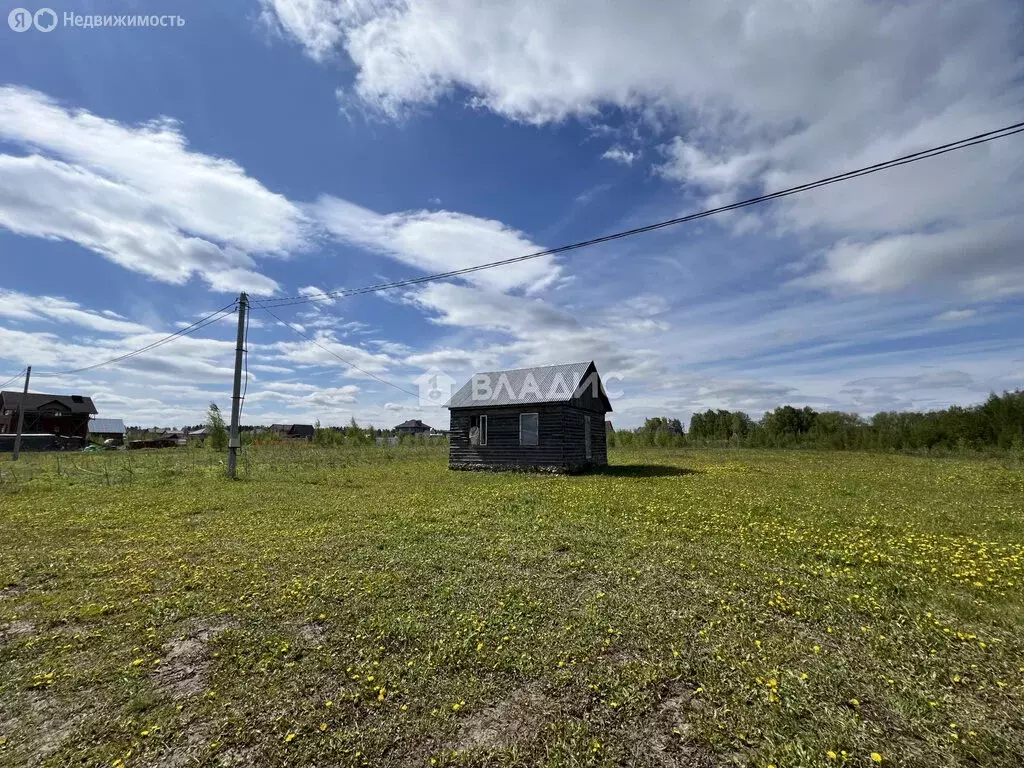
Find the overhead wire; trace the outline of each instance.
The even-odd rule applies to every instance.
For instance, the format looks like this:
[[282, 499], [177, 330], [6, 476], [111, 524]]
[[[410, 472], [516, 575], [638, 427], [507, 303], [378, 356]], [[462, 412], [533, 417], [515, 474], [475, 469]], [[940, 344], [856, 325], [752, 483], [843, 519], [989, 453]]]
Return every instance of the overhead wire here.
[[[407, 394], [418, 395], [359, 367], [283, 320], [269, 309], [360, 295], [457, 277], [485, 270], [576, 250], [618, 240], [770, 201], [942, 155], [1024, 132], [1024, 121], [1001, 128], [795, 186], [682, 216], [561, 246], [454, 270], [352, 289], [253, 301], [251, 305], [264, 310], [279, 322], [357, 371]], [[142, 347], [100, 362], [70, 370], [39, 373], [49, 376], [65, 376], [82, 373], [125, 361], [200, 330], [218, 321], [225, 315], [235, 310], [237, 299], [171, 334]], [[247, 357], [248, 323], [247, 317], [245, 337], [246, 390], [248, 382]], [[22, 371], [0, 386], [5, 386], [22, 375]]]
[[104, 361], [75, 369], [54, 372], [40, 371], [40, 374], [50, 376], [65, 376], [82, 373], [130, 359], [145, 352], [150, 351], [182, 337], [196, 332], [218, 321], [235, 309], [238, 300], [234, 301], [175, 332], [142, 347]]
[[371, 372], [366, 370], [346, 359], [328, 347], [320, 343], [315, 339], [299, 330], [266, 307], [260, 306], [259, 308], [266, 312], [281, 324], [290, 329], [295, 333], [326, 352], [348, 366], [379, 382], [405, 393], [419, 398], [419, 393], [405, 389]]
[[580, 249], [645, 233], [778, 199], [942, 155], [1024, 132], [1024, 121], [1003, 128], [978, 134], [955, 141], [784, 189], [686, 215], [557, 247], [450, 271], [352, 289], [267, 299], [253, 302], [261, 308], [290, 306], [366, 294], [461, 276], [489, 269]]
[[0, 391], [9, 384], [22, 377], [25, 373], [27, 369], [23, 369], [12, 376], [7, 380], [0, 385]]

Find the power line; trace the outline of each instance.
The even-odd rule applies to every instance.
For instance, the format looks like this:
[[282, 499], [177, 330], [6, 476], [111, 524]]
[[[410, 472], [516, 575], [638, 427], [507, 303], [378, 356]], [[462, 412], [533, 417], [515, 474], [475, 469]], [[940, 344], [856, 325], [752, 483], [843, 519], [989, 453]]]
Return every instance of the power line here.
[[236, 301], [234, 301], [179, 330], [140, 348], [131, 351], [108, 360], [79, 368], [65, 371], [51, 372], [40, 372], [49, 376], [64, 376], [81, 373], [126, 360], [161, 346], [184, 336], [191, 334], [208, 326], [220, 320], [222, 316], [234, 311]]
[[386, 385], [394, 388], [404, 393], [419, 398], [419, 393], [407, 390], [362, 368], [355, 364], [345, 359], [329, 348], [321, 344], [313, 338], [304, 333], [285, 321], [265, 306], [259, 307], [269, 314], [280, 323], [290, 329], [298, 335], [330, 354], [346, 365]]
[[22, 369], [21, 371], [15, 374], [6, 381], [0, 384], [0, 391], [9, 384], [20, 378], [24, 375], [26, 369]]
[[1024, 121], [1000, 129], [986, 132], [952, 142], [799, 185], [730, 204], [667, 220], [574, 243], [510, 258], [445, 272], [354, 289], [278, 298], [254, 302], [260, 308], [289, 306], [365, 294], [460, 276], [484, 270], [575, 250], [661, 229], [777, 199], [904, 165], [1024, 132]]

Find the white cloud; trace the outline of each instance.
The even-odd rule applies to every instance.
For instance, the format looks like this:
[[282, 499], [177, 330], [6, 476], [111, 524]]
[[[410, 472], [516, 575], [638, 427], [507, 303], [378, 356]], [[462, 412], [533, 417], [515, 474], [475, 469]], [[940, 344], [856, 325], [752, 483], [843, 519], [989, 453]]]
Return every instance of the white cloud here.
[[69, 110], [37, 91], [7, 85], [0, 88], [0, 138], [31, 153], [26, 156], [0, 155], [0, 225], [24, 235], [72, 240], [125, 267], [162, 281], [180, 284], [200, 274], [215, 290], [247, 290], [264, 294], [274, 292], [277, 283], [257, 273], [250, 253], [282, 255], [305, 244], [308, 224], [299, 208], [250, 177], [234, 162], [189, 150], [177, 123], [164, 119], [131, 127], [81, 110]]
[[580, 327], [579, 321], [569, 314], [539, 299], [526, 299], [482, 288], [462, 286], [449, 283], [432, 283], [409, 295], [410, 300], [425, 310], [436, 314], [435, 321], [443, 324], [517, 333], [546, 330], [574, 330]]
[[[512, 119], [538, 125], [574, 118], [592, 121], [618, 115], [643, 121], [666, 157], [655, 169], [664, 178], [685, 184], [712, 205], [735, 201], [740, 190], [779, 189], [1016, 122], [1024, 105], [1024, 63], [1018, 44], [1023, 8], [1011, 0], [945, 4], [938, 13], [930, 3], [792, 2], [785, 0], [725, 0], [713, 3], [618, 2], [611, 0], [524, 4], [515, 0], [380, 0], [325, 4], [296, 0], [264, 0], [265, 13], [281, 18], [291, 35], [317, 56], [327, 47], [344, 51], [357, 69], [352, 93], [370, 108], [391, 116], [467, 91], [470, 104]], [[741, 217], [721, 217], [737, 233], [751, 231], [764, 216], [768, 233], [811, 236], [826, 244], [842, 239], [842, 252], [817, 262], [817, 283], [836, 292], [870, 290], [901, 291], [921, 280], [951, 288], [962, 278], [970, 294], [1019, 292], [1018, 271], [1003, 258], [1007, 242], [996, 222], [1016, 215], [1016, 201], [1024, 198], [1024, 158], [1017, 137], [795, 197]], [[920, 248], [936, 230], [937, 255], [931, 259]], [[879, 256], [906, 247], [914, 251], [883, 265]], [[948, 248], [953, 242], [974, 244], [955, 259]], [[628, 159], [613, 148], [610, 159]]]
[[0, 89], [0, 134], [5, 140], [55, 156], [138, 190], [176, 228], [248, 251], [279, 254], [303, 244], [305, 222], [300, 210], [283, 196], [271, 192], [232, 161], [190, 150], [177, 122], [166, 118], [132, 127], [79, 110], [66, 109], [40, 92], [16, 87], [4, 87]]
[[977, 310], [973, 309], [957, 309], [953, 310], [949, 310], [937, 315], [935, 319], [942, 321], [950, 321], [954, 322], [958, 321], [971, 319], [977, 314]]
[[614, 146], [603, 153], [601, 158], [625, 165], [630, 166], [641, 156], [641, 152], [627, 150], [619, 146]]
[[307, 297], [313, 297], [317, 298], [317, 302], [311, 305], [316, 310], [325, 306], [331, 306], [337, 303], [335, 299], [326, 295], [328, 291], [312, 286], [305, 286], [298, 290], [299, 295]]
[[[42, 331], [24, 331], [0, 327], [0, 346], [6, 359], [32, 365], [41, 374], [89, 366], [142, 347], [164, 338], [165, 332], [152, 331], [116, 338], [70, 339], [65, 336]], [[169, 376], [204, 382], [222, 382], [231, 380], [234, 341], [202, 338], [193, 335], [180, 337], [172, 343], [161, 346], [122, 363], [113, 363], [102, 372], [130, 371], [134, 382], [165, 378]], [[65, 377], [58, 381], [61, 387], [70, 386]]]
[[1015, 218], [975, 224], [971, 226], [932, 233], [899, 234], [868, 242], [842, 241], [825, 254], [822, 267], [808, 277], [797, 279], [797, 283], [813, 287], [838, 288], [877, 293], [897, 291], [916, 286], [937, 285], [955, 288], [957, 294], [977, 298], [995, 297], [1024, 292], [1024, 259], [1021, 255], [1024, 241], [1024, 226]]
[[[385, 254], [426, 272], [444, 272], [539, 251], [541, 247], [531, 242], [526, 235], [496, 221], [450, 211], [423, 211], [387, 214], [380, 214], [341, 199], [324, 195], [309, 211], [338, 239]], [[560, 268], [551, 257], [540, 257], [529, 261], [467, 275], [465, 280], [504, 291], [520, 286], [533, 292], [551, 284], [559, 276]]]
[[246, 396], [246, 404], [274, 403], [289, 408], [304, 408], [322, 412], [355, 403], [360, 389], [357, 385], [347, 385], [340, 387], [330, 387], [298, 386], [278, 381]]
[[374, 3], [361, 0], [288, 0], [282, 3], [271, 0], [259, 0], [262, 7], [261, 20], [271, 28], [281, 33], [287, 34], [300, 41], [309, 55], [319, 61], [330, 57], [341, 40], [343, 26], [360, 18], [362, 8], [372, 9]]
[[80, 304], [59, 297], [43, 296], [32, 296], [22, 293], [0, 289], [0, 316], [25, 321], [51, 321], [76, 325], [91, 330], [105, 333], [126, 334], [135, 334], [148, 332], [149, 328], [144, 325], [130, 321], [120, 315], [111, 311], [98, 312], [82, 308]]
[[[361, 348], [341, 343], [336, 340], [331, 332], [321, 330], [313, 337], [319, 345], [303, 340], [293, 341], [282, 341], [266, 346], [268, 359], [306, 365], [337, 367], [341, 366], [346, 368], [346, 375], [355, 378], [362, 378], [366, 376], [365, 372], [379, 375], [386, 372], [394, 360], [384, 353], [373, 353]], [[351, 366], [358, 366], [361, 371]], [[348, 361], [343, 363], [339, 358]]]
[[719, 157], [712, 157], [697, 146], [686, 142], [680, 137], [676, 137], [663, 148], [668, 160], [656, 168], [660, 174], [675, 181], [698, 184], [717, 191], [733, 189], [749, 181], [765, 161], [764, 157], [753, 153]]
[[682, 108], [719, 121], [751, 115], [770, 125], [786, 124], [797, 114], [811, 110], [819, 115], [837, 106], [836, 94], [860, 96], [869, 89], [885, 91], [884, 98], [894, 102], [938, 79], [959, 88], [973, 77], [965, 54], [977, 55], [993, 66], [978, 86], [1000, 76], [1002, 49], [1013, 39], [1012, 4], [997, 9], [982, 3], [965, 3], [936, 14], [930, 6], [863, 3], [795, 3], [778, 0], [667, 4], [653, 0], [624, 4], [610, 0], [525, 4], [511, 0], [478, 3], [471, 0], [348, 0], [342, 4], [301, 0], [265, 0], [263, 8], [314, 55], [331, 46], [343, 47], [358, 69], [356, 91], [365, 101], [393, 113], [408, 104], [431, 102], [459, 86], [471, 91], [483, 106], [508, 117], [539, 123], [595, 114], [603, 105], [649, 108]]
[[425, 371], [435, 367], [444, 371], [460, 371], [470, 369], [477, 371], [484, 370], [494, 370], [499, 364], [498, 356], [493, 350], [485, 349], [465, 349], [441, 348], [409, 355], [405, 360], [406, 364]]

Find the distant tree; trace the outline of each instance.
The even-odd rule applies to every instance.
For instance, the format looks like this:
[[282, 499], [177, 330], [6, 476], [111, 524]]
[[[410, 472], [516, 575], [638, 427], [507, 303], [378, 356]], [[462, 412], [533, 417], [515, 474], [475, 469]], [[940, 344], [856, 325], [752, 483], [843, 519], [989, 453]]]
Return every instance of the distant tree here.
[[739, 440], [746, 437], [754, 428], [754, 424], [748, 415], [741, 411], [731, 412], [723, 409], [709, 410], [704, 413], [695, 413], [691, 416], [690, 429], [689, 433], [692, 438], [707, 440]]
[[876, 413], [867, 421], [857, 414], [834, 411], [818, 412], [809, 407], [780, 406], [766, 413], [756, 423], [745, 413], [719, 409], [693, 413], [685, 440], [678, 420], [665, 417], [650, 418], [634, 431], [619, 430], [608, 444], [621, 448], [649, 446], [698, 445], [703, 441], [749, 447], [779, 447], [863, 450], [943, 452], [973, 451], [991, 449], [1024, 451], [1024, 390], [992, 394], [983, 404], [970, 406], [955, 406], [928, 412], [897, 411]]
[[777, 408], [770, 412], [765, 414], [761, 422], [761, 427], [771, 436], [777, 436], [786, 435], [791, 436], [807, 434], [814, 425], [818, 415], [815, 411], [808, 407], [798, 409], [788, 405]]
[[206, 426], [208, 430], [207, 440], [206, 441], [208, 446], [215, 451], [224, 451], [228, 446], [229, 435], [219, 408], [214, 402], [211, 402], [208, 409]]
[[354, 444], [358, 445], [363, 444], [368, 440], [365, 432], [358, 424], [354, 417], [351, 417], [349, 425], [345, 427], [343, 431], [345, 442], [349, 444]]
[[684, 432], [680, 420], [676, 418], [660, 417], [646, 419], [644, 425], [635, 430], [639, 444], [654, 445], [665, 447], [673, 445], [682, 445]]

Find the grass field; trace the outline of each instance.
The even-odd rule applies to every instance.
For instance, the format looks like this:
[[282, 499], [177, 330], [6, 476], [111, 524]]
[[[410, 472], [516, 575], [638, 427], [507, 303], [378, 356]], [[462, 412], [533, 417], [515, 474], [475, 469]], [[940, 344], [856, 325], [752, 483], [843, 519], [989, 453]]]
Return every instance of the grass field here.
[[613, 468], [601, 475], [566, 477], [451, 472], [437, 449], [329, 450], [305, 446], [253, 448], [240, 482], [227, 482], [208, 451], [27, 457], [0, 470], [0, 765], [184, 766], [614, 765], [649, 766], [1021, 766], [1024, 755], [1024, 468], [1014, 461], [934, 459], [843, 453], [724, 451], [612, 452]]

